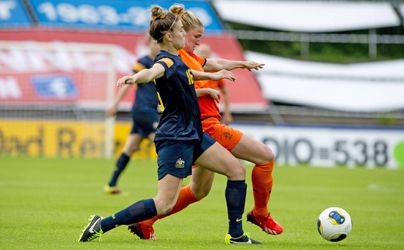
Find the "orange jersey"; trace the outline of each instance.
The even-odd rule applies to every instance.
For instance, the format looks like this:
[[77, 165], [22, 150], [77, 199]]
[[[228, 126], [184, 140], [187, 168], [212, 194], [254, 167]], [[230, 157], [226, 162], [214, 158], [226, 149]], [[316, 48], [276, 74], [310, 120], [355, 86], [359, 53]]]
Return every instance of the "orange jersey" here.
[[[200, 107], [201, 119], [205, 119], [209, 117], [214, 117], [220, 119], [221, 117], [218, 106], [215, 100], [208, 95], [198, 97], [199, 107]], [[204, 71], [203, 68], [206, 62], [206, 59], [199, 56], [193, 53], [189, 53], [184, 49], [179, 50], [179, 54], [184, 63], [190, 68], [194, 70], [200, 71]], [[206, 80], [199, 81], [194, 81], [194, 85], [196, 89], [201, 88], [210, 88], [217, 89], [222, 87], [224, 83], [223, 80], [218, 81]]]
[[[218, 105], [216, 101], [208, 95], [206, 95], [198, 97], [198, 101], [200, 109], [201, 117], [202, 120], [210, 117], [214, 117], [220, 120], [221, 118], [221, 114], [220, 116]], [[196, 89], [201, 88], [207, 88], [218, 89], [222, 87], [224, 83], [223, 80], [217, 81], [209, 80], [205, 80], [207, 81], [199, 81], [195, 82], [195, 87]]]
[[204, 71], [203, 68], [206, 62], [206, 59], [198, 56], [196, 54], [192, 53], [188, 53], [185, 49], [181, 49], [178, 53], [184, 63], [191, 69], [199, 71]]

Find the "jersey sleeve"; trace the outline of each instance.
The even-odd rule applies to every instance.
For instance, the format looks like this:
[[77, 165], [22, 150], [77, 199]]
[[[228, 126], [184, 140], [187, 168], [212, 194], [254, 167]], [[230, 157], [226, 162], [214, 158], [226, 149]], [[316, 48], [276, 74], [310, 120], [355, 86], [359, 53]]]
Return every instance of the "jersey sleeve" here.
[[160, 59], [155, 63], [159, 63], [160, 64], [164, 67], [165, 71], [164, 76], [167, 78], [169, 78], [174, 74], [176, 70], [176, 66], [173, 60], [169, 58], [165, 57]]
[[201, 66], [204, 67], [207, 61], [207, 59], [203, 57], [197, 56], [199, 55], [194, 54], [194, 58], [198, 61], [198, 64], [199, 62]]

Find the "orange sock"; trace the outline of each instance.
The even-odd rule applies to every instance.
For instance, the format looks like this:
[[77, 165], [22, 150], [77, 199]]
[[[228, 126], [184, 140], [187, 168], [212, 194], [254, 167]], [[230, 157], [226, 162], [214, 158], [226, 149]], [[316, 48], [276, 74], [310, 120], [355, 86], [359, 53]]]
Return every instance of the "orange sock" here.
[[253, 168], [252, 175], [252, 182], [254, 199], [254, 203], [253, 214], [259, 217], [266, 217], [269, 213], [267, 206], [268, 204], [272, 188], [272, 182], [273, 180], [272, 173], [274, 166], [274, 161], [265, 164], [257, 165]]
[[176, 203], [172, 211], [167, 214], [163, 215], [158, 215], [152, 218], [141, 223], [149, 226], [153, 226], [154, 222], [165, 217], [178, 212], [182, 210], [188, 206], [189, 205], [197, 201], [198, 201], [194, 194], [192, 192], [189, 185], [186, 186], [180, 189], [180, 192]]

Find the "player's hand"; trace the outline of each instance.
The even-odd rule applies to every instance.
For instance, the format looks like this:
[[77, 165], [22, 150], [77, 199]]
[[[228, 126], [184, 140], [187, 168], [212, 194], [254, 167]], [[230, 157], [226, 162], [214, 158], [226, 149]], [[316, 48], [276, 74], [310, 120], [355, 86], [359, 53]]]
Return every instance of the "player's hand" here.
[[230, 71], [223, 69], [215, 73], [214, 74], [215, 78], [211, 80], [216, 80], [227, 79], [234, 82], [236, 79], [235, 75]]
[[265, 65], [266, 64], [264, 64], [252, 61], [245, 61], [244, 64], [244, 68], [248, 69], [249, 70], [253, 70], [251, 69], [258, 70], [262, 69]]
[[111, 117], [116, 115], [117, 111], [117, 109], [116, 105], [114, 105], [110, 106], [110, 107], [106, 109], [105, 113], [107, 117]]
[[224, 112], [222, 119], [223, 123], [227, 125], [231, 124], [233, 122], [233, 118], [230, 112]]
[[213, 89], [209, 89], [209, 96], [217, 102], [221, 101], [220, 100], [220, 92], [217, 90]]
[[117, 84], [118, 86], [122, 86], [126, 84], [134, 84], [135, 82], [135, 81], [132, 76], [123, 76], [125, 77], [120, 77], [122, 78], [118, 79]]

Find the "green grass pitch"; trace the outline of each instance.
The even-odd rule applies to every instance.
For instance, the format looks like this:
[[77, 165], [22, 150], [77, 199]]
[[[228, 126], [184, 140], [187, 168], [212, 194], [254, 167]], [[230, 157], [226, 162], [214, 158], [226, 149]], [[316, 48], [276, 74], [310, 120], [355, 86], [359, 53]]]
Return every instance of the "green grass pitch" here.
[[[210, 195], [200, 202], [192, 205], [180, 213], [160, 221], [155, 225], [157, 241], [142, 241], [128, 233], [127, 229], [123, 226], [103, 235], [102, 240], [86, 243], [78, 243], [77, 240], [91, 213], [106, 216], [114, 213], [140, 199], [153, 197], [156, 191], [156, 163], [152, 160], [133, 160], [120, 181], [120, 187], [126, 192], [121, 196], [109, 196], [103, 193], [103, 187], [110, 175], [114, 161], [75, 159], [43, 159], [0, 157], [0, 249], [181, 249], [210, 249], [214, 250], [234, 248], [241, 249], [404, 249], [404, 169], [395, 171], [379, 169], [374, 170], [337, 168], [330, 169], [303, 167], [280, 167], [275, 170], [275, 180], [270, 205], [271, 214], [285, 227], [284, 234], [277, 236], [267, 235], [254, 225], [244, 221], [244, 229], [255, 239], [262, 241], [264, 245], [244, 246], [225, 246], [224, 237], [227, 231], [227, 219], [224, 195], [225, 178], [217, 175]], [[316, 229], [316, 218], [322, 210], [331, 206], [339, 206], [350, 212], [353, 222], [353, 230], [346, 240], [336, 243], [327, 242], [320, 237]], [[248, 189], [246, 207], [246, 213], [253, 206], [250, 176], [252, 167], [248, 167]]]

